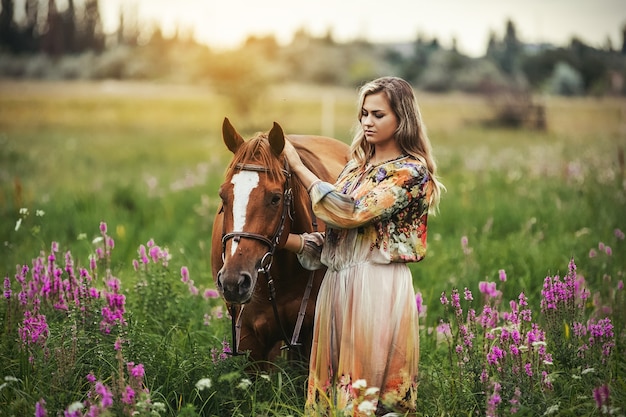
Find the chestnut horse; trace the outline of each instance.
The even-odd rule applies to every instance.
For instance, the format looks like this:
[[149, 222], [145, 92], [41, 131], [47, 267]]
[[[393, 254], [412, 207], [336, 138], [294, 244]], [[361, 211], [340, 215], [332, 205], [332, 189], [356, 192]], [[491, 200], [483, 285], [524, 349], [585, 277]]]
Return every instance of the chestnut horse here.
[[233, 324], [233, 353], [248, 351], [253, 361], [272, 361], [280, 351], [281, 345], [302, 347], [298, 352], [303, 360], [308, 361], [311, 347], [316, 296], [325, 270], [307, 271], [299, 263], [295, 254], [281, 248], [289, 233], [313, 232], [316, 227], [321, 231], [325, 230], [323, 223], [316, 224], [308, 194], [296, 175], [292, 174], [282, 153], [286, 138], [294, 145], [305, 165], [323, 180], [333, 183], [347, 161], [349, 150], [347, 145], [335, 139], [320, 136], [284, 135], [282, 128], [276, 122], [268, 133], [258, 133], [246, 142], [226, 117], [222, 129], [224, 143], [234, 156], [226, 171], [225, 180], [218, 191], [222, 202], [213, 224], [211, 263], [215, 283], [229, 310]]

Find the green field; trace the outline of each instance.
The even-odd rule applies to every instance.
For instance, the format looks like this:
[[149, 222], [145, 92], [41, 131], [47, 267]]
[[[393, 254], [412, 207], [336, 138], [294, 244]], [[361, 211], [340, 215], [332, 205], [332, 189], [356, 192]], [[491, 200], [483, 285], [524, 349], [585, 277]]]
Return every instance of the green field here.
[[[187, 265], [197, 286], [211, 289], [210, 254], [211, 221], [218, 203], [217, 191], [230, 155], [221, 140], [221, 121], [227, 116], [244, 136], [270, 128], [273, 121], [279, 122], [287, 133], [331, 134], [348, 143], [355, 118], [356, 92], [326, 87], [279, 85], [248, 116], [237, 115], [228, 99], [202, 87], [121, 83], [28, 83], [4, 81], [0, 83], [0, 266], [3, 276], [13, 277], [17, 265], [27, 264], [54, 241], [83, 264], [93, 250], [90, 240], [99, 235], [98, 224], [105, 221], [116, 248], [111, 264], [126, 288], [136, 284], [131, 263], [137, 255], [137, 247], [151, 239], [170, 250], [173, 266]], [[416, 290], [421, 292], [428, 309], [423, 322], [423, 369], [430, 376], [437, 359], [429, 356], [429, 347], [435, 349], [426, 336], [446, 313], [439, 300], [443, 291], [468, 288], [477, 294], [479, 281], [497, 281], [506, 304], [523, 290], [533, 308], [538, 310], [544, 277], [567, 274], [571, 258], [598, 301], [587, 306], [589, 313], [613, 302], [607, 296], [626, 272], [626, 243], [618, 232], [626, 230], [626, 177], [624, 159], [626, 148], [626, 100], [609, 98], [544, 98], [547, 112], [547, 131], [520, 130], [486, 127], [494, 112], [483, 98], [473, 96], [417, 94], [447, 192], [443, 194], [439, 214], [429, 219], [429, 251], [425, 261], [412, 266]], [[192, 395], [172, 394], [161, 381], [149, 389], [160, 392], [168, 406], [168, 415], [176, 415]], [[423, 401], [423, 415], [451, 415], [443, 395]], [[592, 408], [591, 392], [587, 392], [589, 407], [576, 408], [576, 398], [561, 402], [570, 411], [562, 415], [602, 415]], [[17, 366], [6, 345], [0, 357], [12, 364], [5, 369], [23, 380], [24, 364]], [[624, 388], [624, 361], [622, 356], [610, 375], [613, 386]], [[34, 387], [22, 388], [30, 408], [47, 389]], [[618, 346], [624, 343], [624, 317], [615, 317], [613, 322]], [[8, 394], [0, 389], [0, 406], [8, 407], [19, 395]], [[431, 378], [422, 382], [423, 392], [437, 392]], [[295, 398], [287, 415], [296, 415], [303, 398]], [[626, 412], [623, 393], [614, 400], [622, 415]], [[69, 402], [79, 399], [80, 392], [70, 392], [63, 398]], [[217, 344], [223, 335], [211, 333], [206, 339]], [[469, 415], [471, 406], [460, 407], [460, 415]], [[506, 272], [507, 282], [499, 282], [500, 269]], [[258, 415], [275, 415], [259, 408]], [[205, 311], [198, 311], [199, 323]], [[138, 356], [134, 362], [149, 360]]]

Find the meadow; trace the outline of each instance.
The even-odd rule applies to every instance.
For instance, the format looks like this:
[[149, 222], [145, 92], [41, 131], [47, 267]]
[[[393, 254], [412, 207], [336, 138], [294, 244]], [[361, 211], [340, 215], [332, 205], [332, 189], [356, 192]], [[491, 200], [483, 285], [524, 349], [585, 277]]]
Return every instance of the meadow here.
[[[349, 143], [355, 118], [356, 91], [327, 87], [282, 85], [267, 93], [248, 115], [238, 115], [229, 99], [205, 87], [113, 82], [42, 83], [2, 81], [0, 85], [0, 269], [4, 278], [4, 296], [0, 306], [0, 415], [301, 416], [307, 375], [301, 364], [279, 359], [270, 373], [248, 374], [246, 358], [229, 356], [230, 322], [215, 291], [210, 270], [211, 222], [219, 201], [217, 191], [230, 156], [221, 139], [221, 122], [227, 116], [245, 137], [279, 122], [287, 133], [329, 134]], [[626, 263], [626, 170], [626, 100], [614, 98], [543, 98], [547, 113], [547, 131], [490, 127], [493, 109], [478, 96], [417, 94], [446, 189], [438, 215], [429, 217], [429, 246], [426, 260], [411, 266], [421, 318], [420, 416], [544, 415], [575, 416], [626, 415], [626, 302], [623, 286]], [[351, 415], [344, 410], [336, 410], [336, 416]]]

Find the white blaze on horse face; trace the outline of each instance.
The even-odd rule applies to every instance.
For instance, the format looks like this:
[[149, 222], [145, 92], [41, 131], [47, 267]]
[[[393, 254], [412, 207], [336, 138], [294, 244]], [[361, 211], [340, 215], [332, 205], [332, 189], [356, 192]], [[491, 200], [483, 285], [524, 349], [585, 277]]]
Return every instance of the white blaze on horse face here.
[[[246, 221], [246, 216], [247, 208], [252, 190], [258, 186], [259, 182], [259, 173], [252, 171], [240, 171], [232, 177], [231, 182], [233, 186], [233, 232], [242, 232]], [[231, 256], [235, 254], [238, 244], [234, 239], [231, 246]]]

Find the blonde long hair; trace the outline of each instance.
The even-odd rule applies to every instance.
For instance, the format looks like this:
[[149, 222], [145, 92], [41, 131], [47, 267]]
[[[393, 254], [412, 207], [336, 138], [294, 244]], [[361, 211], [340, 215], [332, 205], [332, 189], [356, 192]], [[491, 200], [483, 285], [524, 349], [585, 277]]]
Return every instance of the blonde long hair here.
[[360, 121], [365, 98], [369, 95], [384, 92], [389, 102], [391, 108], [398, 120], [398, 127], [394, 136], [403, 152], [414, 157], [426, 166], [430, 174], [432, 188], [429, 201], [429, 211], [436, 212], [439, 204], [441, 192], [446, 188], [438, 179], [436, 162], [433, 157], [431, 145], [413, 89], [407, 81], [397, 77], [381, 77], [365, 84], [359, 89], [358, 118], [359, 123], [355, 127], [355, 134], [350, 149], [352, 158], [358, 163], [365, 166], [373, 154], [374, 147], [365, 140], [365, 135]]

